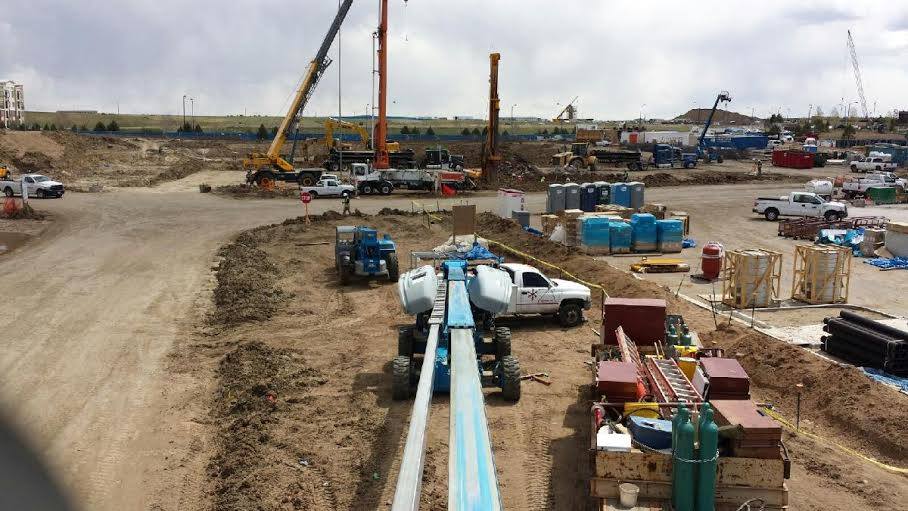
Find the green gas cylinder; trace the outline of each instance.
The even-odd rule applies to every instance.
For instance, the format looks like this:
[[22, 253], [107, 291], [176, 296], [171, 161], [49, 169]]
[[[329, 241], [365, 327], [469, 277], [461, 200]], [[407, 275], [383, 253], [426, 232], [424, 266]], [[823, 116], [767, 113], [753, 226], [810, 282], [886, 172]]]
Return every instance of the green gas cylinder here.
[[699, 458], [700, 462], [697, 466], [697, 487], [695, 507], [696, 511], [713, 511], [714, 505], [718, 444], [718, 427], [713, 420], [714, 412], [709, 408], [701, 409], [701, 416], [699, 434], [700, 443], [699, 450]]
[[683, 325], [682, 329], [682, 333], [680, 336], [680, 345], [685, 346], [692, 346], [692, 337], [688, 328], [687, 325]]
[[690, 422], [690, 418], [685, 409], [683, 416], [679, 420], [679, 425], [676, 437], [677, 444], [673, 449], [674, 453], [673, 468], [673, 500], [676, 511], [693, 511], [695, 498], [695, 474], [694, 467], [689, 461], [693, 459], [694, 451], [694, 425]]
[[677, 345], [680, 340], [678, 333], [674, 326], [674, 324], [670, 324], [667, 333], [667, 345]]
[[[689, 412], [685, 405], [679, 404], [678, 408], [672, 419], [672, 444], [673, 452], [677, 450], [678, 446], [677, 434], [680, 429], [680, 426], [683, 421], [689, 420]], [[672, 503], [675, 504], [675, 493], [674, 495], [675, 478], [677, 474], [677, 464], [673, 458], [672, 477]]]

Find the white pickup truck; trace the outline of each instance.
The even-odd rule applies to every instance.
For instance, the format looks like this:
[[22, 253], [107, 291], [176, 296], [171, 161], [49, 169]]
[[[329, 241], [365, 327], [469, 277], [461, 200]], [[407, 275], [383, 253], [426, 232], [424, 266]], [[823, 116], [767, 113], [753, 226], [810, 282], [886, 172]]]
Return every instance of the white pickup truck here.
[[356, 192], [356, 188], [351, 185], [344, 184], [335, 179], [326, 179], [322, 178], [313, 186], [304, 186], [300, 187], [300, 192], [308, 192], [313, 198], [337, 196], [338, 197], [353, 196]]
[[754, 202], [752, 212], [763, 215], [768, 221], [775, 221], [781, 216], [794, 216], [824, 218], [829, 221], [838, 220], [847, 217], [847, 205], [837, 202], [828, 202], [815, 193], [803, 192], [791, 192], [788, 196], [776, 197], [765, 197], [757, 198]]
[[24, 174], [20, 178], [11, 179], [7, 178], [0, 181], [0, 188], [6, 197], [19, 196], [22, 194], [22, 182], [24, 180], [28, 197], [45, 198], [62, 198], [65, 192], [63, 184], [52, 180], [46, 176], [38, 174]]
[[853, 197], [861, 194], [865, 194], [868, 188], [877, 187], [891, 187], [902, 188], [902, 190], [908, 189], [908, 180], [901, 178], [890, 172], [881, 172], [867, 175], [863, 177], [850, 179], [843, 182], [842, 189], [846, 197]]
[[863, 157], [858, 160], [851, 162], [850, 166], [851, 172], [862, 172], [860, 173], [887, 171], [895, 170], [898, 166], [897, 164], [892, 162], [889, 158], [877, 156], [871, 157]]
[[506, 315], [539, 314], [555, 315], [563, 326], [572, 327], [581, 324], [583, 320], [583, 310], [591, 308], [591, 293], [589, 288], [581, 284], [565, 280], [549, 278], [537, 269], [529, 265], [513, 263], [506, 263], [499, 266], [509, 274], [514, 287]]

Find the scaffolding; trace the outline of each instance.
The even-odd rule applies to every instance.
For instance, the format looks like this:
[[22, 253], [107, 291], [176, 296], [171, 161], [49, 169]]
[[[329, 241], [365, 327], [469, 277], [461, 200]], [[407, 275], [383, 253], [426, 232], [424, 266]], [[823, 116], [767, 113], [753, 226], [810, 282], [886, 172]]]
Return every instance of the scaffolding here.
[[792, 298], [806, 303], [814, 304], [847, 303], [851, 269], [852, 253], [850, 248], [828, 245], [797, 245], [795, 249], [792, 290]]
[[745, 249], [745, 250], [726, 251], [723, 269], [723, 295], [722, 302], [730, 307], [742, 309], [757, 307], [759, 308], [777, 305], [779, 301], [782, 253], [763, 249]]

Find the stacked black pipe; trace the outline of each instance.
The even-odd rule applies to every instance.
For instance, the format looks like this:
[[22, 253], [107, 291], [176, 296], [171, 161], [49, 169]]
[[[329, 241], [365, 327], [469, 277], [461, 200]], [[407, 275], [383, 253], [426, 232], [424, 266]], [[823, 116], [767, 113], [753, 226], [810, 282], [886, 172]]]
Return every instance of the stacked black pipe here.
[[822, 350], [832, 355], [856, 365], [879, 369], [898, 376], [908, 376], [908, 333], [848, 311], [842, 311], [839, 318], [832, 317], [824, 319], [824, 331], [831, 334], [822, 338]]

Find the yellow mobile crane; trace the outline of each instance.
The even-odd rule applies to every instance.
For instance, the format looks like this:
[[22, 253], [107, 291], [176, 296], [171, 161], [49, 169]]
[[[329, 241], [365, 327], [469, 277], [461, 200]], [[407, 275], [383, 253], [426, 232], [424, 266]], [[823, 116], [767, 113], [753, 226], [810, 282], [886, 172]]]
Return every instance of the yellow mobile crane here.
[[333, 137], [333, 133], [336, 128], [343, 128], [352, 130], [359, 134], [362, 143], [368, 148], [369, 146], [370, 138], [369, 131], [360, 125], [350, 122], [331, 118], [327, 118], [324, 123], [325, 137], [325, 142], [328, 148], [333, 148], [337, 145], [341, 145], [343, 149], [344, 144], [338, 144]]
[[281, 151], [289, 134], [295, 129], [304, 108], [322, 75], [332, 61], [327, 54], [340, 27], [343, 22], [352, 3], [352, 0], [345, 0], [340, 7], [315, 57], [310, 63], [306, 74], [267, 152], [250, 154], [242, 163], [247, 171], [246, 181], [264, 187], [272, 187], [275, 181], [293, 181], [305, 186], [314, 185], [321, 175], [323, 169], [294, 169], [292, 161], [288, 161], [281, 156]]

